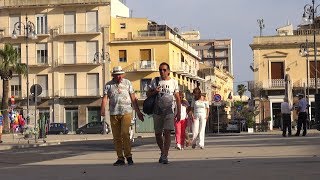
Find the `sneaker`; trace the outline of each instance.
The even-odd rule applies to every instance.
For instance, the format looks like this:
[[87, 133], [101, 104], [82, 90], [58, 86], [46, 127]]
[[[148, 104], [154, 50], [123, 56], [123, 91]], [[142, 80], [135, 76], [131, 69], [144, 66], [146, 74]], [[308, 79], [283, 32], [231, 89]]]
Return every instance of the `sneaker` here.
[[112, 165], [115, 166], [121, 166], [125, 165], [125, 161], [120, 159], [119, 159]]
[[163, 163], [163, 155], [161, 153], [161, 155], [158, 162], [161, 163]]
[[192, 147], [194, 150], [196, 148], [196, 144], [193, 144]]
[[168, 158], [166, 157], [162, 157], [162, 164], [169, 164]]
[[179, 150], [181, 150], [181, 145], [179, 144], [177, 144], [176, 148]]
[[204, 149], [204, 147], [202, 146], [200, 146], [200, 149]]
[[1, 141], [0, 139], [0, 143], [3, 143], [2, 139]]
[[133, 165], [134, 163], [132, 157], [128, 157], [127, 159], [128, 165]]

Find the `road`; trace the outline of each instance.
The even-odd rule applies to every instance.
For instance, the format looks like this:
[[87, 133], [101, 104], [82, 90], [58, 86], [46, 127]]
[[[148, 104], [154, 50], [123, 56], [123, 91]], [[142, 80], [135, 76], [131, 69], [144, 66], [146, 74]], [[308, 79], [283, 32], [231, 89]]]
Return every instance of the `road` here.
[[164, 165], [157, 163], [159, 155], [154, 138], [144, 138], [136, 140], [133, 150], [135, 166], [114, 167], [112, 164], [115, 160], [115, 154], [111, 140], [86, 141], [61, 143], [61, 145], [53, 146], [0, 151], [0, 174], [1, 179], [43, 179], [47, 180], [52, 179], [70, 180], [89, 179], [115, 179], [119, 180], [136, 179], [151, 179], [153, 180], [162, 179], [257, 179], [261, 180], [268, 179], [286, 179], [290, 180], [299, 179], [310, 179], [315, 180], [320, 178], [320, 138], [319, 134], [310, 135], [306, 137], [289, 137], [285, 138], [279, 135], [252, 135], [244, 134], [246, 135], [226, 136], [214, 136], [206, 137], [206, 146], [204, 150], [187, 148], [181, 152], [172, 147], [170, 154], [170, 165]]

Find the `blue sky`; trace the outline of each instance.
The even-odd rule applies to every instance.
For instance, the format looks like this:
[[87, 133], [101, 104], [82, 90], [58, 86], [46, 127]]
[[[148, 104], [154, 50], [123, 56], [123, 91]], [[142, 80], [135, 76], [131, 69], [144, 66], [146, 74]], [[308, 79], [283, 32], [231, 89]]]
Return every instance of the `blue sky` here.
[[[298, 24], [302, 22], [302, 16], [305, 4], [311, 4], [312, 0], [156, 0], [126, 0], [126, 4], [133, 12], [133, 17], [145, 17], [161, 24], [165, 23], [172, 27], [178, 27], [181, 31], [194, 29], [199, 30], [203, 39], [215, 39], [232, 38], [233, 42], [233, 59], [234, 67], [235, 85], [242, 83], [246, 85], [246, 81], [253, 80], [253, 74], [249, 68], [249, 66], [253, 59], [252, 51], [249, 45], [252, 41], [254, 36], [259, 36], [259, 27], [256, 19], [264, 18], [265, 28], [262, 35], [276, 35], [276, 28], [286, 25], [288, 20], [296, 28]], [[320, 0], [316, 0], [316, 5], [320, 3]]]

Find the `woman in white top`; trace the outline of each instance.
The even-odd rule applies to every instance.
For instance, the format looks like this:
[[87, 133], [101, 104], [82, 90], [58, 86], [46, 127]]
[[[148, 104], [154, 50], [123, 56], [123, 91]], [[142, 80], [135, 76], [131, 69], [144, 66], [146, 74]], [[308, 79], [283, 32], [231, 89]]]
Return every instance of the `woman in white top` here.
[[192, 131], [193, 131], [192, 148], [195, 148], [198, 135], [199, 135], [199, 145], [202, 150], [204, 147], [205, 130], [207, 119], [208, 121], [209, 109], [209, 105], [208, 103], [201, 94], [201, 90], [198, 88], [193, 89], [194, 99], [192, 102], [191, 106], [194, 118], [192, 119], [194, 119]]

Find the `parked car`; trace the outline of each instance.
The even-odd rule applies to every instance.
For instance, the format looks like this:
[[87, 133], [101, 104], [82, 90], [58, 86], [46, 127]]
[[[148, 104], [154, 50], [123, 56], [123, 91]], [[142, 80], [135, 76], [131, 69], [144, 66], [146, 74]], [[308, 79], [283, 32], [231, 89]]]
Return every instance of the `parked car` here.
[[241, 124], [240, 126], [240, 121], [236, 120], [234, 120], [230, 121], [227, 125], [226, 130], [228, 132], [235, 132], [240, 133], [240, 128]]
[[68, 134], [69, 132], [68, 127], [67, 129], [66, 123], [50, 123], [49, 125], [48, 134]]
[[[76, 134], [103, 134], [103, 129], [104, 131], [102, 124], [103, 122], [102, 121], [98, 122], [100, 121], [93, 121], [95, 122], [90, 122], [83, 126], [77, 129], [76, 130]], [[110, 131], [109, 125], [105, 122], [104, 123], [106, 132], [107, 135]]]

